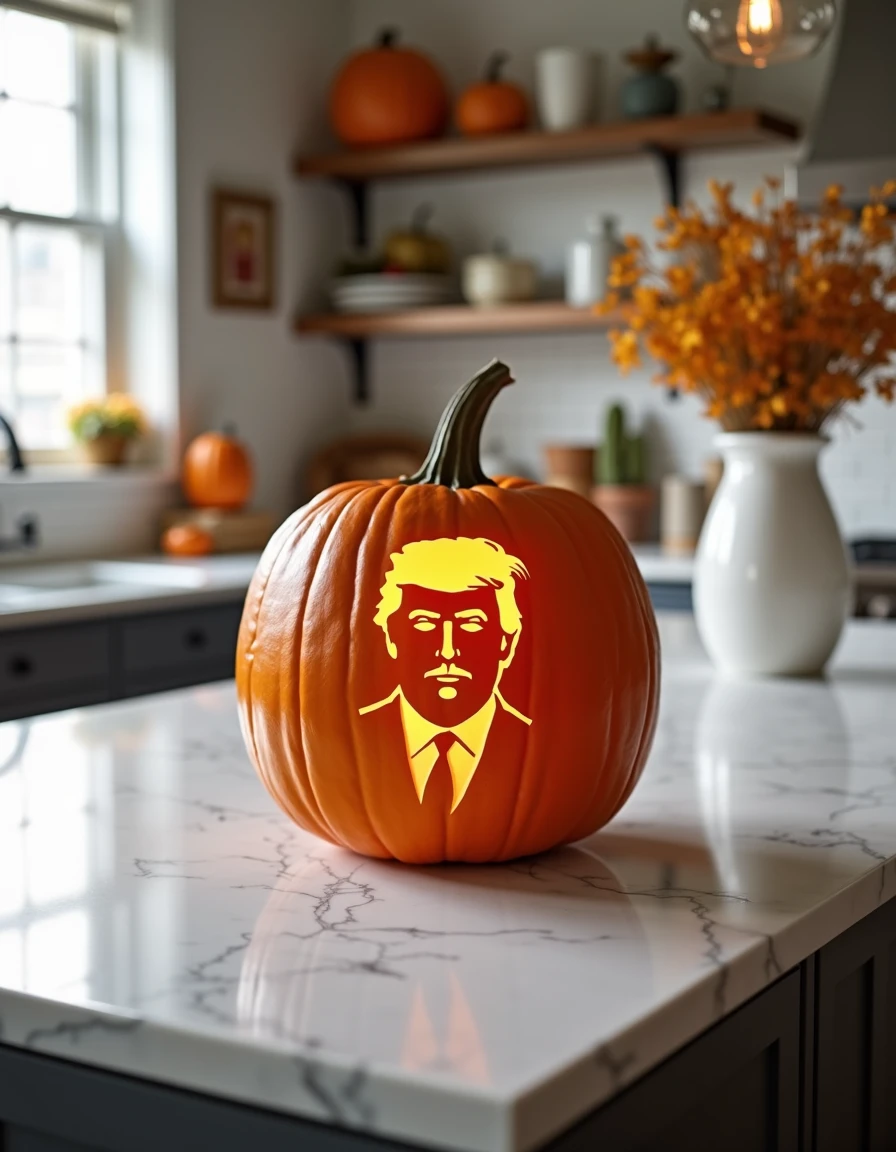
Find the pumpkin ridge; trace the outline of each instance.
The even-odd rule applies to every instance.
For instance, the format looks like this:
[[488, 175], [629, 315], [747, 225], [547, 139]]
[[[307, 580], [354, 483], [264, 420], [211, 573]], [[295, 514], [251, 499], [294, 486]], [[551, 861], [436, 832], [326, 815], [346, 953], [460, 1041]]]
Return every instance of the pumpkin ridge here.
[[[596, 821], [588, 817], [607, 771], [607, 759], [605, 750], [614, 746], [614, 719], [617, 714], [614, 704], [616, 696], [620, 658], [620, 638], [614, 630], [614, 665], [616, 673], [610, 678], [609, 697], [606, 709], [606, 727], [602, 734], [598, 733], [598, 742], [603, 752], [600, 772], [595, 772], [592, 786], [587, 803], [583, 803], [581, 812], [569, 830], [565, 842], [569, 843], [581, 837], [572, 834], [582, 825], [590, 825], [584, 835], [590, 834]], [[566, 520], [569, 500], [558, 491], [544, 485], [541, 491], [551, 509], [551, 514], [571, 543], [579, 561], [587, 587], [591, 585], [591, 576], [578, 545], [576, 536], [569, 530]], [[612, 811], [619, 811], [617, 806]]]
[[[378, 493], [384, 490], [378, 488], [372, 489], [367, 486], [360, 486], [347, 499], [330, 525], [315, 558], [313, 568], [304, 584], [301, 607], [298, 616], [298, 632], [294, 642], [301, 660], [301, 652], [305, 636], [305, 619], [310, 592], [317, 577], [321, 560], [334, 535], [354, 505], [361, 501], [367, 493], [372, 491]], [[318, 789], [312, 772], [305, 726], [299, 721], [299, 734], [305, 766], [305, 776], [316, 805], [332, 835], [336, 843], [344, 843], [344, 839], [335, 832], [330, 821], [324, 815]], [[303, 698], [307, 690], [306, 682], [307, 678], [300, 670], [298, 680], [298, 699], [299, 717], [303, 715]]]
[[661, 675], [662, 653], [656, 621], [645, 585], [632, 559], [629, 568], [629, 576], [637, 594], [641, 606], [643, 622], [652, 639], [655, 658], [650, 660], [650, 676], [648, 686], [648, 698], [645, 706], [644, 721], [636, 760], [629, 777], [620, 793], [618, 804], [620, 808], [627, 800], [639, 779], [653, 740], [658, 720], [659, 697], [661, 690]]
[[654, 617], [643, 582], [631, 556], [628, 547], [621, 538], [613, 541], [617, 553], [624, 562], [630, 583], [639, 603], [644, 628], [641, 634], [646, 648], [647, 642], [644, 630], [650, 633], [656, 659], [649, 659], [650, 676], [648, 686], [648, 697], [645, 704], [638, 747], [629, 773], [616, 798], [617, 811], [625, 803], [640, 775], [655, 730], [658, 707], [660, 646]]
[[[637, 749], [622, 787], [618, 789], [612, 805], [605, 800], [604, 811], [618, 812], [626, 801], [639, 777], [646, 756], [645, 741], [648, 751], [655, 730], [657, 709], [658, 659], [649, 658], [650, 677]], [[642, 627], [638, 633], [642, 637], [645, 630], [650, 633], [655, 653], [659, 653], [659, 642], [653, 613], [646, 596], [645, 588], [627, 546], [617, 533], [607, 534], [611, 546], [620, 561], [620, 568], [626, 572], [627, 585], [633, 594], [639, 607]], [[557, 494], [551, 492], [548, 499], [558, 504]], [[642, 647], [648, 648], [646, 640], [642, 640]], [[600, 514], [595, 507], [595, 513]]]
[[[374, 524], [381, 509], [389, 513], [390, 520], [395, 514], [397, 505], [407, 490], [397, 486], [393, 488], [375, 490], [380, 494], [369, 521], [367, 530], [355, 554], [354, 573], [354, 589], [350, 619], [350, 630], [352, 635], [356, 634], [356, 628], [361, 622], [361, 603], [363, 596], [361, 569], [362, 552], [367, 541], [373, 533]], [[366, 775], [362, 759], [356, 754], [359, 744], [356, 728], [358, 717], [353, 700], [349, 709], [349, 734], [358, 785], [364, 804], [364, 813], [374, 838], [379, 842], [387, 856], [394, 858], [395, 854], [388, 846], [388, 837], [384, 836], [375, 818], [372, 806], [368, 803], [369, 791], [366, 785]], [[350, 644], [347, 665], [347, 684], [351, 686], [355, 683], [354, 669], [355, 657], [355, 648]], [[387, 494], [396, 493], [390, 501]], [[384, 534], [388, 540], [388, 531]]]
[[[300, 756], [301, 763], [296, 763], [290, 773], [279, 773], [270, 769], [271, 752], [257, 762], [258, 773], [280, 808], [293, 818], [297, 805], [303, 819], [296, 820], [299, 824], [309, 825], [324, 839], [334, 843], [338, 842], [307, 779], [307, 765], [303, 747]], [[289, 518], [289, 546], [278, 554], [278, 559], [288, 552], [285, 564], [304, 540], [303, 528], [310, 527], [318, 515], [326, 513], [326, 503], [319, 503], [312, 514], [302, 509]], [[278, 698], [277, 711], [280, 716], [288, 715], [288, 709], [284, 708], [284, 693], [289, 679], [282, 675], [283, 661], [278, 659], [276, 670]], [[287, 800], [279, 782], [281, 776], [290, 784], [295, 797]], [[290, 751], [288, 735], [285, 742], [281, 726], [279, 737], [282, 754]], [[342, 505], [333, 520], [337, 519], [343, 508], [352, 497], [339, 492], [338, 497], [343, 498]], [[277, 569], [271, 568], [266, 583], [266, 591]], [[258, 610], [258, 626], [266, 603], [262, 600]], [[304, 598], [296, 616], [299, 620], [304, 609]], [[254, 698], [250, 698], [251, 705], [255, 707]]]
[[[578, 567], [578, 573], [586, 601], [590, 583], [575, 540], [566, 530], [556, 517], [536, 499], [530, 498], [543, 490], [540, 486], [534, 491], [525, 493], [530, 516], [535, 510], [540, 521], [539, 534], [543, 534], [545, 525], [549, 525], [550, 529], [568, 542], [571, 555], [575, 557]], [[548, 774], [535, 771], [531, 762], [534, 752], [533, 742], [528, 742], [522, 775], [524, 780], [534, 775], [538, 785], [534, 792], [529, 807], [530, 812], [538, 812], [541, 806], [540, 801], [551, 781]], [[518, 838], [520, 834], [516, 826], [520, 813], [521, 788], [516, 800], [510, 831]], [[534, 679], [535, 672], [539, 667], [538, 663], [533, 659], [533, 675], [529, 693], [537, 694]], [[507, 837], [502, 844], [501, 850], [502, 856], [506, 851]]]

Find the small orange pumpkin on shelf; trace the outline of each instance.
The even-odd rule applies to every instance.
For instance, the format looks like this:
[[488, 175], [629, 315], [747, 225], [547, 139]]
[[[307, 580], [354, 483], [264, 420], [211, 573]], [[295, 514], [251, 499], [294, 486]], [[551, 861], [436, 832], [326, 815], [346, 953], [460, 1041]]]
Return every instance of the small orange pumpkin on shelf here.
[[182, 486], [186, 498], [192, 506], [231, 510], [239, 510], [249, 501], [253, 484], [253, 471], [250, 455], [244, 445], [228, 432], [206, 432], [195, 438], [185, 452], [182, 470]]
[[459, 131], [465, 135], [486, 135], [521, 130], [528, 126], [530, 119], [530, 103], [527, 95], [521, 87], [501, 78], [501, 73], [509, 57], [505, 52], [494, 52], [487, 62], [484, 79], [466, 89], [458, 99], [455, 110], [455, 121]]
[[622, 806], [639, 778], [653, 738], [659, 690], [659, 642], [648, 593], [629, 548], [604, 515], [579, 495], [513, 478], [488, 479], [479, 465], [479, 436], [489, 405], [512, 376], [495, 360], [458, 392], [445, 410], [426, 460], [415, 475], [394, 480], [348, 481], [325, 490], [283, 524], [267, 546], [248, 591], [237, 646], [236, 675], [242, 729], [250, 755], [266, 788], [285, 813], [304, 829], [363, 854], [414, 863], [499, 861], [537, 853], [585, 837], [607, 822]]
[[342, 65], [332, 85], [329, 102], [331, 124], [338, 138], [349, 146], [390, 145], [435, 137], [443, 134], [448, 118], [450, 105], [447, 88], [439, 70], [427, 55], [415, 49], [397, 46], [398, 33], [391, 29], [382, 32], [375, 47], [357, 52]]
[[162, 534], [161, 541], [162, 551], [169, 555], [184, 557], [196, 557], [210, 554], [214, 549], [214, 540], [209, 532], [197, 525], [191, 524], [172, 525]]

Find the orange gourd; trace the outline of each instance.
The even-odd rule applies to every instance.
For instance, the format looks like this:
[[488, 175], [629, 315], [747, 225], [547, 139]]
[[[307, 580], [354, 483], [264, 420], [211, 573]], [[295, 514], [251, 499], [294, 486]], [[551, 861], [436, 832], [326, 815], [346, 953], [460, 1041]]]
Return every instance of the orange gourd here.
[[356, 146], [393, 144], [440, 136], [445, 129], [449, 111], [449, 97], [442, 75], [429, 57], [418, 50], [396, 46], [397, 34], [393, 29], [381, 32], [377, 45], [354, 54], [342, 65], [332, 85], [329, 102], [331, 124], [335, 133], [344, 144]]
[[214, 548], [214, 541], [209, 532], [195, 524], [174, 525], [165, 530], [161, 538], [161, 547], [166, 554], [174, 556], [193, 557], [210, 554]]
[[242, 729], [250, 755], [264, 784], [284, 812], [303, 828], [362, 854], [420, 864], [442, 861], [494, 862], [532, 854], [587, 836], [614, 816], [635, 786], [650, 748], [656, 720], [659, 682], [659, 642], [647, 590], [627, 545], [601, 512], [577, 494], [512, 478], [488, 479], [479, 465], [479, 435], [493, 397], [512, 380], [506, 366], [494, 361], [457, 393], [442, 418], [427, 459], [416, 475], [398, 480], [345, 482], [324, 491], [285, 522], [267, 547], [248, 591], [238, 639], [236, 675]]
[[501, 72], [508, 59], [507, 53], [495, 52], [487, 62], [484, 79], [465, 90], [458, 99], [455, 110], [455, 122], [460, 132], [466, 135], [486, 135], [525, 129], [529, 123], [530, 109], [528, 97], [522, 88], [515, 84], [501, 79]]
[[233, 436], [225, 433], [207, 432], [195, 438], [186, 449], [182, 469], [182, 487], [188, 502], [194, 506], [237, 511], [247, 503], [251, 495], [253, 480], [252, 462], [247, 449]]

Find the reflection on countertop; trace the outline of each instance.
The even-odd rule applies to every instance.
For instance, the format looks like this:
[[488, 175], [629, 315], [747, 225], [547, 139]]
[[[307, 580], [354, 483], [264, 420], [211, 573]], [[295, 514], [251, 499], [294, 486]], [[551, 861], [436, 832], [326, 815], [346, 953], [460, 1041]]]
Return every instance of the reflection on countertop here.
[[665, 667], [660, 727], [644, 778], [618, 819], [591, 839], [538, 858], [501, 866], [414, 868], [359, 858], [301, 832], [280, 816], [251, 772], [238, 729], [232, 684], [219, 685], [0, 725], [0, 1028], [5, 1042], [401, 1139], [454, 1148], [516, 1152], [550, 1138], [892, 895], [896, 897], [896, 713], [896, 649], [885, 626], [851, 622], [828, 681], [729, 682], [713, 678], [686, 615], [661, 619]]

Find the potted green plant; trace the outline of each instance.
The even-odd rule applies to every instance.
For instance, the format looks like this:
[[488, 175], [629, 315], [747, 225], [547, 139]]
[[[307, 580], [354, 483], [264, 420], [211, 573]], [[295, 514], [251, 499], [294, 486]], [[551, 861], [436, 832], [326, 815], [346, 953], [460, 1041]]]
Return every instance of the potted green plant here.
[[67, 414], [68, 427], [89, 462], [100, 465], [122, 465], [128, 445], [142, 435], [147, 425], [143, 411], [133, 398], [123, 393], [110, 393], [104, 397], [88, 400], [70, 408]]

